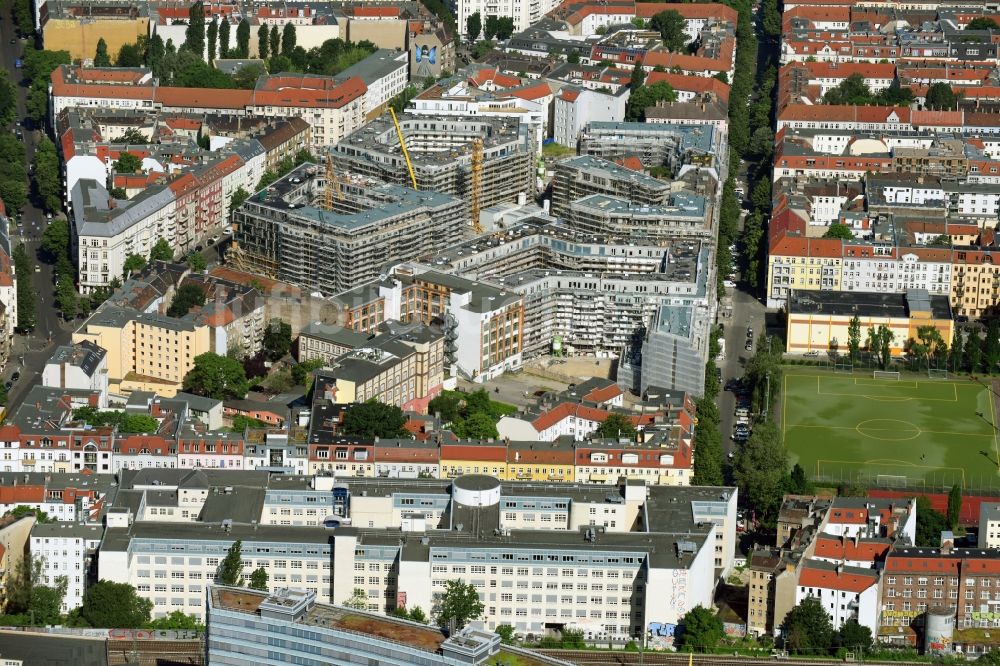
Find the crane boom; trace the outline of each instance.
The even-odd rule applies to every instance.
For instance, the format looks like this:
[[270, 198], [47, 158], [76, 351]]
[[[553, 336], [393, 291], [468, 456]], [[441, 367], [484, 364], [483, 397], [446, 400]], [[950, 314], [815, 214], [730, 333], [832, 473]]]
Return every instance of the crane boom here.
[[399, 123], [393, 108], [390, 105], [389, 109], [396, 131], [400, 143], [401, 151], [404, 157], [412, 185], [414, 190], [418, 190], [417, 182], [407, 150], [404, 137]]

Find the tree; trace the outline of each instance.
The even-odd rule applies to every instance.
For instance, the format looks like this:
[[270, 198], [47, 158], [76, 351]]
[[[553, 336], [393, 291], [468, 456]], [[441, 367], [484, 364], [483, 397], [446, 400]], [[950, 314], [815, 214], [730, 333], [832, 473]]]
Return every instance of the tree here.
[[361, 588], [353, 588], [352, 596], [343, 602], [342, 605], [346, 607], [358, 610], [367, 610], [368, 603], [366, 591]]
[[861, 338], [860, 325], [860, 321], [856, 314], [849, 322], [848, 331], [848, 352], [852, 364], [856, 363], [860, 357]]
[[71, 272], [66, 272], [59, 276], [56, 287], [56, 301], [64, 319], [68, 321], [76, 317], [79, 309], [79, 301], [73, 278]]
[[673, 102], [677, 100], [677, 94], [671, 86], [663, 81], [648, 86], [644, 85], [634, 90], [627, 101], [625, 120], [630, 121], [645, 121], [645, 110], [656, 105], [661, 102]]
[[59, 159], [54, 144], [44, 133], [37, 144], [33, 160], [34, 168], [33, 175], [38, 196], [46, 210], [53, 213], [58, 212], [62, 207], [62, 191], [60, 173]]
[[497, 16], [487, 16], [483, 28], [483, 36], [486, 41], [492, 41], [497, 31], [498, 26], [497, 24]]
[[212, 22], [208, 24], [207, 31], [207, 39], [208, 53], [207, 55], [209, 62], [214, 61], [216, 57], [219, 29], [219, 23], [217, 18], [213, 18]]
[[193, 616], [185, 613], [176, 609], [164, 617], [155, 619], [146, 624], [146, 628], [154, 630], [172, 630], [195, 631], [204, 631], [204, 626]]
[[173, 260], [174, 253], [168, 241], [164, 238], [159, 238], [150, 251], [150, 261], [165, 261], [169, 262]]
[[153, 603], [148, 599], [140, 597], [133, 586], [126, 583], [118, 583], [102, 580], [86, 589], [80, 614], [92, 627], [105, 628], [141, 628], [149, 622]]
[[750, 504], [764, 523], [768, 524], [775, 519], [781, 504], [788, 467], [787, 452], [781, 440], [780, 433], [772, 421], [766, 420], [757, 425], [746, 444], [738, 449], [734, 457], [733, 476], [742, 493], [748, 498]]
[[812, 484], [807, 477], [804, 468], [797, 462], [793, 467], [789, 477], [788, 492], [792, 494], [802, 495], [809, 494], [813, 494], [814, 489]]
[[134, 174], [142, 169], [142, 162], [140, 158], [133, 154], [128, 152], [122, 152], [113, 165], [116, 172], [124, 174]]
[[764, 159], [769, 158], [773, 152], [775, 139], [773, 130], [767, 125], [761, 125], [753, 132], [748, 149], [751, 154], [756, 155]]
[[1000, 30], [1000, 27], [994, 19], [987, 17], [977, 17], [968, 22], [964, 30], [975, 30], [979, 31], [986, 30]]
[[250, 388], [243, 366], [236, 360], [213, 353], [208, 352], [195, 357], [193, 367], [186, 375], [183, 382], [184, 390], [195, 394], [220, 400], [233, 399], [242, 399]]
[[229, 48], [231, 25], [228, 17], [223, 17], [219, 25], [218, 35], [219, 45], [219, 57], [224, 59], [229, 57]]
[[132, 273], [137, 272], [144, 268], [147, 262], [145, 258], [140, 255], [134, 254], [129, 254], [123, 264], [123, 277], [127, 278]]
[[946, 517], [948, 525], [952, 531], [956, 530], [959, 525], [959, 521], [961, 513], [962, 501], [962, 488], [956, 483], [951, 489], [948, 496], [947, 513]]
[[985, 365], [985, 371], [991, 374], [995, 373], [1000, 362], [1000, 320], [994, 318], [989, 322], [986, 333], [983, 349], [983, 358]]
[[111, 67], [111, 61], [108, 53], [106, 41], [101, 37], [97, 43], [95, 56], [93, 62], [94, 67]]
[[679, 652], [704, 652], [716, 647], [725, 636], [723, 623], [715, 613], [705, 607], [697, 606], [686, 613], [680, 620], [680, 634], [676, 642], [676, 647]]
[[940, 547], [941, 532], [948, 530], [948, 523], [946, 517], [939, 512], [933, 509], [928, 498], [922, 495], [917, 497], [916, 516], [915, 545], [919, 547]]
[[197, 284], [191, 283], [184, 283], [176, 291], [169, 307], [166, 312], [167, 315], [173, 317], [182, 317], [188, 313], [192, 308], [204, 305], [205, 301], [205, 296], [204, 292]]
[[459, 408], [462, 402], [461, 398], [457, 393], [446, 391], [433, 398], [428, 404], [428, 413], [431, 414], [439, 413], [441, 418], [444, 423], [454, 422], [459, 416]]
[[230, 200], [229, 211], [230, 216], [237, 209], [249, 198], [250, 194], [241, 184], [233, 193]]
[[55, 580], [55, 585], [36, 585], [32, 588], [31, 599], [28, 610], [34, 622], [40, 625], [46, 625], [59, 624], [61, 615], [59, 611], [68, 586], [68, 579], [64, 576], [58, 576]]
[[482, 29], [482, 22], [480, 12], [477, 11], [466, 18], [466, 36], [469, 43], [474, 43], [480, 34]]
[[149, 41], [149, 47], [145, 55], [145, 63], [152, 71], [155, 78], [163, 78], [162, 65], [164, 57], [166, 53], [166, 46], [161, 36], [154, 34]]
[[208, 268], [208, 262], [206, 262], [204, 257], [198, 252], [190, 252], [184, 259], [190, 269], [195, 272], [199, 273]]
[[722, 441], [719, 429], [720, 417], [718, 407], [713, 399], [703, 397], [696, 404], [696, 414], [698, 421], [695, 431], [692, 485], [717, 486], [724, 486]]
[[867, 627], [861, 624], [854, 618], [849, 618], [834, 635], [834, 646], [856, 652], [865, 651], [872, 647], [873, 641], [871, 630]]
[[447, 580], [445, 584], [445, 590], [438, 602], [436, 617], [439, 627], [448, 628], [453, 622], [455, 631], [462, 629], [467, 623], [480, 617], [485, 608], [475, 588], [470, 584], [466, 584], [459, 580]]
[[458, 437], [474, 439], [480, 439], [497, 438], [499, 435], [496, 425], [496, 421], [488, 413], [480, 412], [476, 412], [466, 417], [456, 419], [452, 424], [452, 430]]
[[264, 568], [260, 567], [252, 571], [248, 586], [251, 589], [267, 592], [268, 590], [268, 576], [267, 572]]
[[44, 511], [37, 508], [24, 505], [18, 505], [3, 515], [11, 516], [17, 520], [25, 516], [34, 516], [37, 523], [43, 524], [55, 521]]
[[567, 58], [567, 63], [572, 64], [580, 64], [580, 56], [578, 50], [573, 50], [568, 53]]
[[833, 629], [828, 615], [816, 597], [808, 597], [788, 612], [782, 624], [782, 634], [785, 638], [787, 647], [795, 654], [803, 654], [814, 656], [828, 650], [832, 643]]
[[949, 362], [952, 372], [957, 373], [961, 372], [964, 368], [965, 364], [963, 337], [961, 328], [956, 327], [953, 338], [952, 346], [950, 352]]
[[[22, 332], [32, 330], [36, 323], [36, 296], [31, 285], [31, 279], [17, 279], [17, 328]], [[30, 276], [34, 269], [34, 263], [28, 256], [25, 246], [21, 244], [14, 247], [13, 256], [16, 274], [20, 276]]]
[[510, 645], [516, 643], [516, 633], [514, 627], [508, 624], [501, 624], [496, 627], [495, 633], [501, 637], [502, 644]]
[[496, 36], [498, 40], [506, 40], [510, 38], [514, 31], [514, 25], [513, 18], [508, 16], [503, 16], [498, 18], [496, 26]]
[[854, 240], [855, 237], [851, 230], [847, 225], [839, 223], [834, 223], [829, 225], [826, 232], [824, 233], [823, 238], [849, 240]]
[[954, 110], [957, 106], [958, 100], [958, 96], [947, 83], [942, 82], [932, 83], [928, 90], [925, 97], [925, 106], [930, 109], [947, 110]]
[[263, 346], [266, 355], [270, 360], [275, 361], [280, 359], [289, 353], [292, 344], [291, 331], [291, 325], [279, 319], [273, 319], [263, 334]]
[[[249, 55], [250, 25], [247, 19], [243, 18], [237, 26], [236, 35], [236, 52], [235, 56], [238, 58], [247, 58]], [[286, 27], [291, 24], [286, 24]]]
[[966, 362], [966, 366], [970, 373], [975, 373], [979, 372], [982, 358], [982, 347], [977, 328], [973, 328], [968, 331], [968, 336], [965, 342], [964, 351]]
[[672, 52], [680, 52], [685, 50], [687, 42], [685, 33], [686, 21], [680, 13], [674, 10], [667, 10], [658, 13], [649, 19], [647, 27], [660, 33], [664, 45]]
[[197, 55], [199, 58], [203, 58], [205, 54], [205, 36], [206, 30], [204, 6], [202, 0], [197, 0], [189, 9], [188, 24], [185, 31], [185, 40], [182, 47]]
[[257, 32], [258, 52], [258, 57], [263, 60], [267, 61], [269, 54], [269, 29], [267, 24], [261, 24]]
[[605, 438], [633, 438], [636, 433], [636, 429], [627, 417], [616, 413], [612, 413], [600, 423], [594, 433], [594, 437]]
[[374, 399], [370, 399], [366, 402], [351, 406], [344, 415], [343, 432], [347, 435], [361, 437], [370, 440], [376, 437], [383, 439], [389, 439], [406, 435], [404, 427], [406, 419], [399, 407], [384, 404]]
[[269, 38], [270, 51], [273, 57], [279, 54], [280, 46], [280, 34], [277, 25], [272, 25], [271, 28]]
[[236, 540], [229, 548], [226, 555], [219, 564], [216, 575], [216, 579], [221, 585], [234, 586], [243, 586], [242, 573], [243, 569], [242, 554], [242, 540]]
[[283, 28], [282, 32], [281, 47], [281, 53], [287, 57], [290, 57], [296, 46], [296, 31], [294, 23], [286, 23]]
[[646, 78], [646, 74], [644, 69], [642, 66], [641, 61], [637, 60], [633, 68], [629, 84], [630, 90], [634, 92], [643, 86]]

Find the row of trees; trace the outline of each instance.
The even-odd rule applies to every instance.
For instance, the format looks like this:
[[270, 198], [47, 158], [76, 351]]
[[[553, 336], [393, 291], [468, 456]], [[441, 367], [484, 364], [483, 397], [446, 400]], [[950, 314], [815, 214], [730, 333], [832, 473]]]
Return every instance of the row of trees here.
[[140, 414], [130, 414], [124, 411], [112, 410], [99, 410], [95, 407], [85, 406], [73, 410], [73, 419], [84, 422], [95, 427], [115, 427], [121, 433], [154, 433], [158, 430], [159, 424], [157, 420], [151, 416]]
[[45, 123], [48, 111], [48, 88], [52, 72], [60, 65], [72, 63], [69, 52], [64, 50], [52, 51], [36, 49], [28, 45], [23, 56], [22, 74], [28, 86], [26, 105], [27, 115], [35, 124], [40, 126]]
[[514, 31], [513, 17], [488, 15], [484, 22], [479, 11], [466, 18], [466, 28], [467, 38], [470, 43], [476, 42], [481, 32], [485, 41], [492, 41], [494, 37], [500, 40], [510, 39]]
[[451, 430], [459, 437], [474, 438], [495, 438], [499, 436], [496, 426], [497, 421], [511, 410], [507, 406], [491, 400], [488, 393], [481, 389], [467, 395], [451, 391], [444, 391], [429, 402], [428, 409], [430, 414], [439, 413], [444, 423], [450, 423]]
[[722, 436], [720, 428], [721, 419], [716, 399], [721, 389], [718, 379], [714, 360], [719, 354], [721, 333], [720, 329], [714, 329], [709, 344], [709, 360], [706, 365], [704, 395], [696, 403], [697, 426], [695, 430], [693, 472], [692, 485], [724, 486]]
[[866, 105], [889, 106], [906, 106], [913, 102], [913, 94], [911, 88], [903, 88], [897, 79], [887, 88], [874, 93], [860, 74], [855, 73], [851, 75], [835, 87], [829, 90], [823, 97], [823, 103], [831, 105]]

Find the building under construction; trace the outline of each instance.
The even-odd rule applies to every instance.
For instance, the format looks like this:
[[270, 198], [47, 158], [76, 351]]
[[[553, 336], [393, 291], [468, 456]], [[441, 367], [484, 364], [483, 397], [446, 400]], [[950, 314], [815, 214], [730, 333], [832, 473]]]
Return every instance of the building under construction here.
[[327, 295], [341, 292], [376, 278], [388, 262], [410, 260], [432, 249], [441, 250], [467, 234], [468, 222], [465, 203], [456, 197], [431, 191], [418, 191], [355, 175], [332, 174], [333, 169], [305, 163], [267, 188], [253, 195], [234, 213], [235, 234], [229, 261], [236, 267], [300, 286]]
[[[470, 219], [477, 223], [478, 211], [496, 204], [534, 199], [534, 148], [532, 134], [525, 125], [502, 118], [464, 118], [399, 114], [398, 133], [391, 117], [383, 116], [344, 138], [331, 151], [338, 165], [358, 173], [407, 186], [411, 185], [407, 156], [420, 192], [431, 191], [457, 196], [463, 200]], [[405, 153], [401, 146], [400, 133], [405, 141]]]

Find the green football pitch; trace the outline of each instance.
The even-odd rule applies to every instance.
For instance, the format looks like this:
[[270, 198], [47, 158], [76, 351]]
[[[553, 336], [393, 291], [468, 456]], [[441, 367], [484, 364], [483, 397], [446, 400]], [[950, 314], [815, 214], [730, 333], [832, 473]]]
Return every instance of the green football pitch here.
[[781, 425], [789, 456], [818, 481], [862, 483], [890, 487], [949, 487], [956, 483], [965, 488], [1000, 488], [998, 437], [991, 388], [967, 377], [954, 380], [930, 379], [906, 373], [899, 379], [875, 379], [870, 371], [849, 373], [789, 372], [783, 378]]

